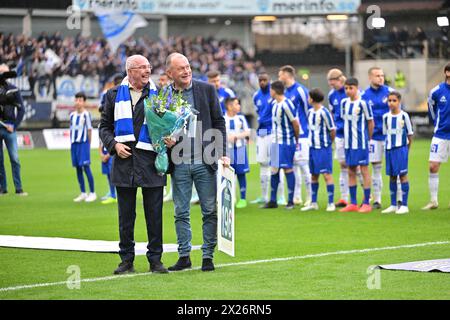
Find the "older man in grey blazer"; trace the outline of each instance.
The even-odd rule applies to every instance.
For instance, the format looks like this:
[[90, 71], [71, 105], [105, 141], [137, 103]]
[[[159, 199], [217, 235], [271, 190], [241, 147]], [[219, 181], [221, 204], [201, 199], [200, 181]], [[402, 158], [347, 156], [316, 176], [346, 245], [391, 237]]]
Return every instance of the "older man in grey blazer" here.
[[225, 123], [215, 88], [206, 82], [192, 80], [192, 73], [188, 59], [180, 53], [173, 53], [166, 58], [166, 72], [173, 81], [171, 90], [182, 92], [183, 97], [198, 113], [196, 122], [192, 123], [188, 134], [183, 134], [175, 141], [171, 139], [166, 139], [166, 145], [171, 148], [171, 159], [174, 165], [171, 175], [173, 183], [173, 197], [175, 208], [175, 224], [179, 248], [179, 259], [175, 265], [169, 267], [169, 271], [177, 271], [190, 268], [192, 264], [190, 259], [191, 243], [192, 236], [190, 222], [190, 202], [193, 182], [199, 195], [203, 221], [203, 241], [202, 250], [203, 254], [202, 271], [214, 271], [213, 254], [217, 241], [216, 174], [218, 166], [218, 160], [221, 159], [227, 167], [230, 161], [225, 155], [226, 149], [226, 134]]

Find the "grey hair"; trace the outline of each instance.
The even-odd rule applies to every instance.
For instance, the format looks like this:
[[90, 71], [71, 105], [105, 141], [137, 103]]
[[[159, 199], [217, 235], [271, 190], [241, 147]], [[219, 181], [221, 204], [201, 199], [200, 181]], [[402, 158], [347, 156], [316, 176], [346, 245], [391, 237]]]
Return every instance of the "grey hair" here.
[[165, 62], [166, 70], [170, 68], [171, 66], [172, 61], [175, 56], [179, 56], [185, 58], [187, 60], [188, 60], [187, 57], [182, 54], [177, 52], [174, 52], [172, 53], [168, 56], [167, 57]]

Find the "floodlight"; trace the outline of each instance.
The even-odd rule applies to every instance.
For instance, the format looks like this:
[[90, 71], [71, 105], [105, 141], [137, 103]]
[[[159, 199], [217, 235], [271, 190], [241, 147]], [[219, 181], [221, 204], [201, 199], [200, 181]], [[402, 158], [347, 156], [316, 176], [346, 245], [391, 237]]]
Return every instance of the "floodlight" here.
[[448, 17], [444, 16], [440, 16], [442, 17], [437, 17], [437, 23], [439, 27], [448, 27], [449, 25], [449, 21]]
[[380, 17], [377, 17], [372, 19], [372, 27], [378, 29], [384, 28], [385, 26], [385, 19]]

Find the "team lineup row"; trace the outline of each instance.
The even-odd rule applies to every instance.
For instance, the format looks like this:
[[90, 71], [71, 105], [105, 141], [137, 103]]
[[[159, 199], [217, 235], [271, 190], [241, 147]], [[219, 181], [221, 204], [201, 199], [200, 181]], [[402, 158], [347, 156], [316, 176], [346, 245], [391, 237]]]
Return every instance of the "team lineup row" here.
[[[295, 69], [289, 65], [280, 68], [277, 81], [271, 82], [268, 73], [259, 74], [260, 89], [254, 94], [253, 100], [258, 116], [258, 125], [256, 142], [257, 160], [260, 166], [261, 197], [252, 202], [264, 204], [263, 207], [276, 207], [277, 203], [287, 205], [288, 210], [302, 203], [302, 184], [306, 185], [306, 199], [302, 210], [317, 210], [318, 175], [324, 174], [329, 200], [328, 210], [335, 210], [336, 206], [348, 210], [368, 211], [381, 208], [382, 172], [383, 153], [386, 158], [386, 171], [390, 178], [391, 205], [384, 212], [406, 213], [409, 187], [407, 176], [408, 162], [408, 151], [412, 141], [412, 126], [408, 114], [401, 109], [401, 94], [384, 84], [384, 74], [381, 68], [373, 67], [368, 72], [370, 86], [364, 90], [359, 89], [357, 79], [347, 79], [339, 69], [331, 69], [326, 76], [331, 89], [327, 100], [319, 89], [309, 90], [295, 80]], [[209, 72], [208, 81], [215, 86], [226, 123], [228, 151], [240, 185], [240, 199], [237, 203], [237, 208], [247, 207], [246, 192], [246, 175], [249, 171], [246, 143], [251, 131], [244, 116], [240, 114], [239, 101], [232, 90], [221, 86], [219, 72]], [[445, 69], [446, 80], [431, 91], [429, 99], [429, 112], [435, 126], [435, 131], [430, 152], [430, 174], [429, 179], [431, 202], [423, 209], [433, 209], [438, 207], [437, 195], [439, 179], [438, 174], [440, 163], [446, 162], [450, 151], [449, 79], [450, 69], [448, 65]], [[340, 199], [334, 204], [334, 184], [332, 176], [332, 145], [333, 141], [335, 145], [335, 157], [340, 163], [339, 183]], [[356, 183], [358, 179], [364, 190], [363, 206], [356, 207]], [[103, 152], [103, 173], [108, 175], [111, 159]], [[288, 202], [284, 200], [284, 180], [288, 185]], [[367, 168], [372, 163], [372, 176]], [[164, 200], [171, 200], [170, 191]], [[198, 197], [194, 192], [192, 203]], [[324, 106], [324, 100], [328, 101], [328, 108]], [[72, 130], [80, 124], [73, 123]], [[371, 197], [373, 205], [368, 205]], [[272, 190], [269, 198], [269, 186]], [[106, 203], [114, 201], [108, 198]], [[160, 86], [167, 84], [160, 81]], [[89, 196], [85, 194], [81, 200]]]
[[[407, 205], [409, 186], [407, 174], [408, 170], [408, 155], [413, 133], [410, 118], [402, 109], [400, 93], [385, 85], [383, 69], [376, 67], [370, 68], [368, 74], [370, 85], [364, 90], [359, 90], [357, 78], [347, 79], [339, 69], [331, 69], [326, 76], [331, 89], [328, 95], [328, 108], [323, 106], [324, 94], [318, 89], [309, 90], [295, 80], [295, 69], [289, 65], [279, 68], [278, 81], [271, 82], [268, 73], [259, 74], [260, 89], [255, 93], [253, 98], [258, 116], [258, 124], [256, 145], [257, 161], [260, 165], [261, 195], [254, 203], [263, 203], [263, 208], [274, 208], [284, 201], [276, 195], [284, 195], [282, 175], [280, 184], [280, 169], [283, 169], [288, 188], [288, 201], [285, 209], [293, 209], [295, 204], [302, 204], [302, 182], [306, 187], [307, 198], [302, 211], [317, 210], [318, 179], [320, 174], [324, 175], [329, 199], [326, 211], [335, 211], [335, 206], [342, 207], [341, 211], [371, 212], [372, 208], [381, 209], [382, 171], [383, 153], [386, 161], [386, 172], [390, 177], [391, 204], [382, 212], [403, 214], [409, 211]], [[427, 210], [439, 207], [437, 199], [440, 163], [447, 162], [450, 151], [450, 63], [444, 69], [445, 81], [431, 90], [429, 97], [429, 114], [435, 127], [430, 152], [430, 167], [429, 184], [431, 200], [423, 209]], [[245, 176], [249, 169], [245, 146], [246, 138], [250, 133], [244, 116], [239, 114], [239, 105], [236, 98], [220, 94], [225, 90], [217, 88], [220, 99], [224, 106], [228, 140], [228, 152], [240, 184], [241, 198], [237, 204], [238, 209], [247, 206], [245, 198], [246, 185]], [[334, 184], [332, 176], [332, 145], [335, 141], [335, 157], [340, 163], [339, 183], [341, 199], [334, 205]], [[364, 198], [361, 206], [357, 207], [356, 188], [358, 177], [364, 190]], [[369, 172], [368, 164], [372, 164], [372, 176]], [[371, 197], [374, 205], [368, 204]], [[269, 198], [269, 184], [271, 189]]]

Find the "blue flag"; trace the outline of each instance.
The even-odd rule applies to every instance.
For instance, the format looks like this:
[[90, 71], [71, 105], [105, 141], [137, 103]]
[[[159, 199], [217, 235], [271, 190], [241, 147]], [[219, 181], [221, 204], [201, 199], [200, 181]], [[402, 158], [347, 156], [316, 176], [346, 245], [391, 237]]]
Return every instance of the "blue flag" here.
[[133, 34], [137, 28], [144, 27], [148, 25], [147, 21], [139, 15], [131, 11], [98, 11], [96, 15], [103, 33], [111, 48], [112, 52], [116, 52], [117, 48]]

